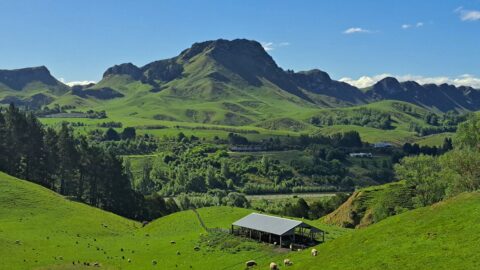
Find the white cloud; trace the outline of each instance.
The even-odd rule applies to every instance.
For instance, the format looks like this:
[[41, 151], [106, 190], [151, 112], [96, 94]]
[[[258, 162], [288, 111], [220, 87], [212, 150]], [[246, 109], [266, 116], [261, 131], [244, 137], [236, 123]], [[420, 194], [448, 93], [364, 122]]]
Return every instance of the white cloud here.
[[362, 76], [357, 79], [355, 79], [348, 77], [344, 77], [339, 80], [360, 88], [368, 87], [372, 85], [386, 77], [394, 77], [401, 81], [415, 81], [420, 84], [427, 84], [431, 83], [436, 84], [445, 84], [443, 83], [451, 84], [457, 86], [469, 86], [480, 89], [480, 78], [470, 74], [465, 74], [455, 77], [442, 76], [432, 77], [428, 77], [417, 75], [413, 75], [409, 74], [405, 75], [394, 75], [386, 73], [372, 76]]
[[454, 12], [459, 14], [462, 21], [479, 21], [480, 19], [480, 11], [476, 10], [468, 10], [464, 9], [462, 6], [454, 10]]
[[358, 27], [354, 27], [346, 29], [343, 33], [346, 34], [364, 33], [371, 33], [372, 31]]
[[424, 25], [424, 23], [422, 22], [418, 22], [415, 24], [405, 24], [401, 25], [401, 28], [404, 29], [416, 28], [423, 27]]
[[288, 46], [291, 44], [288, 42], [281, 42], [277, 43], [271, 42], [261, 42], [261, 44], [265, 51], [271, 51], [275, 49], [276, 48]]
[[270, 51], [274, 49], [273, 44], [273, 42], [262, 42], [261, 44], [265, 51]]
[[78, 85], [87, 85], [93, 83], [97, 83], [94, 81], [87, 81], [89, 80], [81, 81], [76, 81], [66, 82], [64, 78], [59, 78], [59, 81], [71, 87], [71, 86]]

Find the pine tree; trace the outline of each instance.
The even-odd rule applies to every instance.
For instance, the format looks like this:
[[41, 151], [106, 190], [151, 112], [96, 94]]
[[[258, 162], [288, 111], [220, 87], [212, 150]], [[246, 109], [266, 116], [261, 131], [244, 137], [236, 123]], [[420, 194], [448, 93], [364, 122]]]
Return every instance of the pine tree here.
[[74, 178], [76, 171], [77, 159], [78, 155], [73, 136], [73, 132], [66, 122], [64, 122], [58, 135], [58, 140], [57, 147], [58, 145], [59, 167], [60, 189], [60, 193], [64, 195], [70, 195], [73, 189], [75, 189], [74, 184]]

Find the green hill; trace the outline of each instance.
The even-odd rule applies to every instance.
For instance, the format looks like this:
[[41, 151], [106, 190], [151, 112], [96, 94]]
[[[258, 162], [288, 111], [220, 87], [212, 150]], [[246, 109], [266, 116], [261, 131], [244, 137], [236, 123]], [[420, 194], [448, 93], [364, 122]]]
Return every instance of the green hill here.
[[[142, 228], [141, 224], [64, 198], [39, 186], [0, 173], [0, 239], [2, 263], [0, 269], [91, 269], [83, 266], [84, 262], [99, 262], [102, 269], [243, 269], [245, 260], [255, 259], [259, 264], [258, 269], [267, 269], [268, 263], [272, 261], [279, 263], [285, 258], [290, 258], [294, 264], [291, 269], [477, 269], [480, 264], [478, 249], [480, 226], [480, 193], [467, 193], [429, 207], [406, 212], [367, 227], [349, 232], [324, 225], [318, 221], [312, 223], [328, 231], [327, 242], [318, 246], [319, 256], [311, 257], [308, 251], [288, 253], [280, 252], [267, 245], [218, 233], [207, 234], [193, 211], [184, 211], [161, 218]], [[207, 227], [228, 228], [231, 222], [251, 212], [251, 210], [226, 207], [199, 208], [199, 213]], [[198, 252], [193, 249], [199, 247]]]
[[[266, 265], [273, 259], [280, 261], [283, 254], [270, 246], [251, 241], [222, 234], [213, 234], [207, 235], [193, 211], [183, 211], [159, 219], [142, 228], [142, 224], [79, 203], [70, 201], [40, 186], [0, 173], [0, 243], [1, 269], [82, 269], [84, 262], [92, 263], [97, 262], [105, 269], [242, 269], [246, 260], [254, 259], [260, 264]], [[252, 210], [227, 207], [212, 207], [197, 210], [208, 227], [228, 228], [232, 222], [252, 212]], [[342, 234], [344, 230], [317, 224], [330, 232], [327, 236], [327, 241]], [[198, 246], [200, 250], [193, 250]]]
[[356, 228], [365, 227], [393, 215], [401, 213], [414, 208], [411, 200], [412, 196], [412, 190], [403, 181], [386, 184], [364, 188], [354, 192], [345, 203], [344, 203], [337, 209], [323, 218], [325, 223], [343, 227]]
[[479, 243], [480, 227], [480, 215], [476, 214], [480, 211], [480, 193], [466, 193], [432, 206], [411, 211], [392, 217], [364, 229], [360, 229], [323, 245], [318, 248], [319, 256], [313, 257], [303, 254], [293, 257], [295, 269], [477, 269], [480, 265]]

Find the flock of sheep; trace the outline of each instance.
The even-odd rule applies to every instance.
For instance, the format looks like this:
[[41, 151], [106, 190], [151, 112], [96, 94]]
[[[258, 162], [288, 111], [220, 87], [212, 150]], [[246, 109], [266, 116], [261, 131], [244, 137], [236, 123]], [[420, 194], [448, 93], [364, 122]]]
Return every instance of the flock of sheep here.
[[[253, 260], [249, 260], [251, 261], [247, 261], [246, 264], [247, 269], [252, 267], [257, 266], [257, 263]], [[269, 266], [270, 266], [270, 270], [277, 270], [279, 269], [278, 265], [274, 262], [271, 262]], [[283, 264], [284, 262], [284, 266], [290, 266], [293, 264], [291, 260], [289, 259], [284, 259]], [[317, 256], [318, 252], [316, 249], [312, 249], [311, 251], [311, 255], [313, 256]]]

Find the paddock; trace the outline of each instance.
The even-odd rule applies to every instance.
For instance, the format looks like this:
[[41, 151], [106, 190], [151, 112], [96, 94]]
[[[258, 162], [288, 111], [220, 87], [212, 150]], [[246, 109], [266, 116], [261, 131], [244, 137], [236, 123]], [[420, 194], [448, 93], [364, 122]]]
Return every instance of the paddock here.
[[288, 247], [294, 249], [312, 246], [324, 241], [325, 232], [315, 227], [300, 221], [256, 213], [252, 213], [238, 220], [231, 225], [231, 233], [234, 235], [246, 237], [271, 244], [275, 243], [281, 247]]

